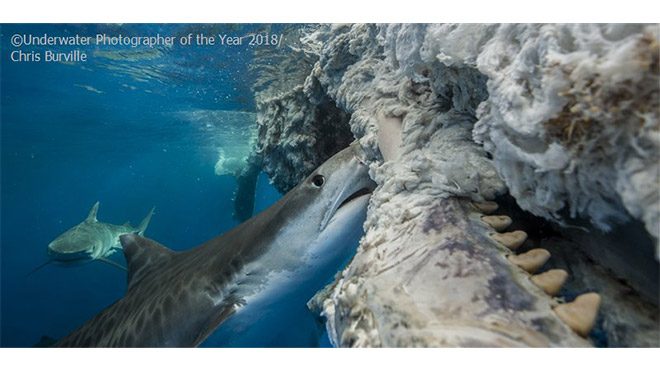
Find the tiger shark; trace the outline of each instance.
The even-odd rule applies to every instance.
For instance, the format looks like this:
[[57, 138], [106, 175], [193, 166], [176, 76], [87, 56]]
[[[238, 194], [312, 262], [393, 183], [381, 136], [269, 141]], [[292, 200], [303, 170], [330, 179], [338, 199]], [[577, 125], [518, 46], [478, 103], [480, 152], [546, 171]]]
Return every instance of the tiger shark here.
[[174, 251], [137, 234], [123, 234], [120, 238], [128, 266], [128, 287], [124, 296], [54, 345], [62, 347], [189, 347], [199, 345], [228, 320], [246, 328], [260, 321], [264, 313], [277, 308], [282, 304], [278, 299], [300, 286], [305, 286], [319, 272], [334, 274], [327, 268], [346, 258], [350, 245], [346, 242], [349, 236], [360, 238], [370, 194], [376, 186], [368, 174], [368, 167], [359, 157], [358, 144], [353, 144], [332, 157], [272, 206], [226, 233], [187, 251]]
[[125, 268], [107, 258], [121, 248], [119, 236], [129, 233], [136, 233], [143, 236], [154, 212], [154, 207], [136, 228], [127, 223], [123, 225], [115, 225], [98, 221], [97, 216], [99, 205], [98, 200], [93, 206], [85, 220], [65, 232], [49, 243], [47, 250], [50, 259], [32, 272], [54, 261], [64, 263], [74, 263], [98, 260], [105, 262], [125, 270]]

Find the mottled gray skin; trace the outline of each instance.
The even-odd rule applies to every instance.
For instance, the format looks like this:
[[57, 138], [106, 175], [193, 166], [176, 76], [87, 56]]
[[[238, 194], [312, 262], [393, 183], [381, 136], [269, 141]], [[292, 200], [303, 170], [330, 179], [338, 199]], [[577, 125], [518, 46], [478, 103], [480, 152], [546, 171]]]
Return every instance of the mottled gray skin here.
[[[403, 231], [390, 241], [381, 238], [369, 227], [356, 255], [342, 276], [343, 280], [324, 303], [330, 339], [339, 347], [512, 347], [537, 346], [584, 347], [590, 344], [577, 335], [552, 312], [554, 300], [531, 282], [528, 273], [510, 263], [506, 257], [513, 252], [489, 237], [493, 229], [480, 220], [481, 213], [472, 206], [469, 200], [458, 198], [440, 198], [429, 201], [428, 209], [399, 223]], [[522, 251], [533, 246], [522, 246]], [[396, 197], [406, 197], [404, 192]]]
[[[120, 236], [128, 264], [128, 287], [126, 295], [55, 345], [62, 347], [155, 347], [196, 346], [209, 336], [225, 319], [249, 304], [262, 292], [278, 292], [271, 287], [282, 284], [281, 278], [292, 272], [300, 265], [319, 260], [318, 257], [333, 252], [321, 250], [332, 246], [332, 236], [324, 235], [324, 230], [332, 230], [335, 235], [341, 234], [341, 216], [358, 204], [366, 206], [364, 196], [352, 198], [362, 190], [372, 190], [374, 185], [368, 175], [368, 169], [357, 156], [356, 146], [352, 145], [331, 158], [273, 206], [230, 231], [193, 249], [182, 252], [171, 251], [155, 242], [132, 234]], [[321, 187], [314, 185], [320, 174], [326, 179]]]
[[90, 211], [88, 217], [82, 222], [68, 230], [49, 243], [47, 251], [51, 261], [70, 262], [75, 261], [101, 259], [107, 257], [116, 251], [121, 248], [119, 236], [129, 233], [136, 233], [143, 235], [154, 212], [153, 207], [137, 228], [126, 223], [125, 225], [115, 225], [97, 221], [97, 215], [100, 202], [96, 202]]
[[[317, 298], [327, 319], [329, 337], [335, 346], [348, 347], [583, 347], [591, 345], [621, 347], [659, 347], [657, 306], [647, 301], [609, 271], [597, 265], [580, 250], [579, 244], [556, 233], [545, 234], [544, 227], [536, 221], [526, 222], [517, 206], [498, 200], [504, 207], [496, 214], [511, 215], [515, 221], [508, 230], [530, 230], [528, 241], [513, 252], [490, 237], [495, 231], [481, 220], [482, 213], [466, 198], [450, 197], [431, 200], [424, 211], [400, 222], [398, 233], [390, 240], [383, 239], [378, 228], [368, 228], [356, 255], [336, 286]], [[563, 268], [571, 274], [556, 298], [550, 296], [532, 282], [529, 273], [508, 261], [507, 256], [523, 253], [534, 248], [547, 248], [553, 255], [537, 274], [553, 268]], [[586, 340], [578, 335], [559, 318], [552, 309], [562, 302], [571, 302], [576, 295], [596, 291], [603, 299], [594, 329]], [[403, 192], [397, 195], [412, 204], [414, 195]], [[372, 199], [372, 208], [378, 201], [375, 194]], [[593, 232], [587, 238], [598, 238]]]

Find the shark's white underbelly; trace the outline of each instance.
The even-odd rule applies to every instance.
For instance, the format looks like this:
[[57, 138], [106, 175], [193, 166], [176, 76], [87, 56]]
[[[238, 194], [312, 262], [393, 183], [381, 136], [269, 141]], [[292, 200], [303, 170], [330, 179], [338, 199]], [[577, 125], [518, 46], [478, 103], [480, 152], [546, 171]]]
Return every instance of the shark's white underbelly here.
[[[287, 343], [281, 341], [282, 325], [294, 323], [301, 326], [300, 317], [311, 316], [305, 305], [307, 300], [316, 292], [316, 285], [312, 285], [310, 281], [304, 282], [296, 277], [296, 271], [289, 271], [270, 275], [268, 281], [259, 287], [244, 287], [248, 290], [238, 290], [236, 294], [241, 302], [235, 306], [236, 312], [208, 339], [204, 342], [203, 346], [236, 346], [240, 347], [251, 346], [265, 347], [273, 345], [275, 339], [280, 338], [279, 345]], [[294, 340], [293, 346], [310, 346], [307, 344], [301, 344]], [[299, 331], [309, 331], [311, 326], [306, 326]], [[245, 296], [241, 296], [243, 292], [250, 292]]]
[[[226, 292], [235, 288], [235, 295], [243, 302], [236, 307], [236, 313], [226, 321], [201, 346], [314, 346], [319, 337], [321, 329], [316, 319], [305, 306], [308, 300], [333, 279], [335, 273], [343, 267], [354, 253], [363, 233], [362, 225], [366, 216], [366, 205], [368, 197], [354, 200], [356, 209], [349, 209], [337, 215], [342, 223], [330, 224], [312, 245], [307, 246], [304, 251], [293, 254], [298, 259], [289, 261], [290, 256], [275, 252], [265, 254], [256, 262], [246, 265], [227, 288]], [[269, 270], [272, 266], [281, 267], [278, 271]]]

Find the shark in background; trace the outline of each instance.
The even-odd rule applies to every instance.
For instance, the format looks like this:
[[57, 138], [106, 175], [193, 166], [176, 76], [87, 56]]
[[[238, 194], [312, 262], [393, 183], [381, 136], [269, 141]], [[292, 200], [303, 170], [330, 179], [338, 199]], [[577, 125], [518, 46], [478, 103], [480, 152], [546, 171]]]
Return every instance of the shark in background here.
[[68, 264], [77, 263], [82, 263], [97, 260], [104, 262], [124, 270], [125, 267], [107, 258], [121, 248], [119, 237], [124, 234], [134, 233], [143, 236], [154, 212], [154, 207], [136, 228], [127, 223], [123, 225], [115, 225], [98, 221], [97, 216], [99, 205], [98, 200], [93, 206], [85, 220], [65, 232], [49, 243], [47, 250], [49, 260], [33, 270], [31, 274], [49, 264], [56, 262]]

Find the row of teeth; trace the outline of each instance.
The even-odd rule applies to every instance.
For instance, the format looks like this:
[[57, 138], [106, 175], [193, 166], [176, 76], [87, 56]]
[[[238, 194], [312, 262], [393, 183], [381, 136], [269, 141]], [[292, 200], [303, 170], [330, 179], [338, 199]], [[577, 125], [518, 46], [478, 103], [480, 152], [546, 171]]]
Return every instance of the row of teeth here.
[[[530, 280], [547, 294], [554, 297], [558, 294], [568, 277], [568, 273], [562, 269], [552, 269], [541, 273], [535, 274], [548, 260], [551, 255], [549, 251], [541, 248], [534, 248], [524, 253], [508, 255], [506, 259], [530, 274]], [[553, 307], [553, 311], [565, 324], [582, 337], [587, 337], [594, 325], [597, 316], [601, 301], [600, 295], [596, 293], [587, 293], [577, 297], [572, 303], [558, 303]], [[518, 230], [510, 232], [504, 232], [512, 223], [511, 217], [503, 215], [482, 215], [481, 220], [498, 232], [490, 235], [493, 240], [513, 251], [521, 247], [527, 238], [527, 234], [523, 231]], [[491, 201], [474, 203], [475, 207], [484, 214], [490, 214], [498, 210], [498, 204]]]

